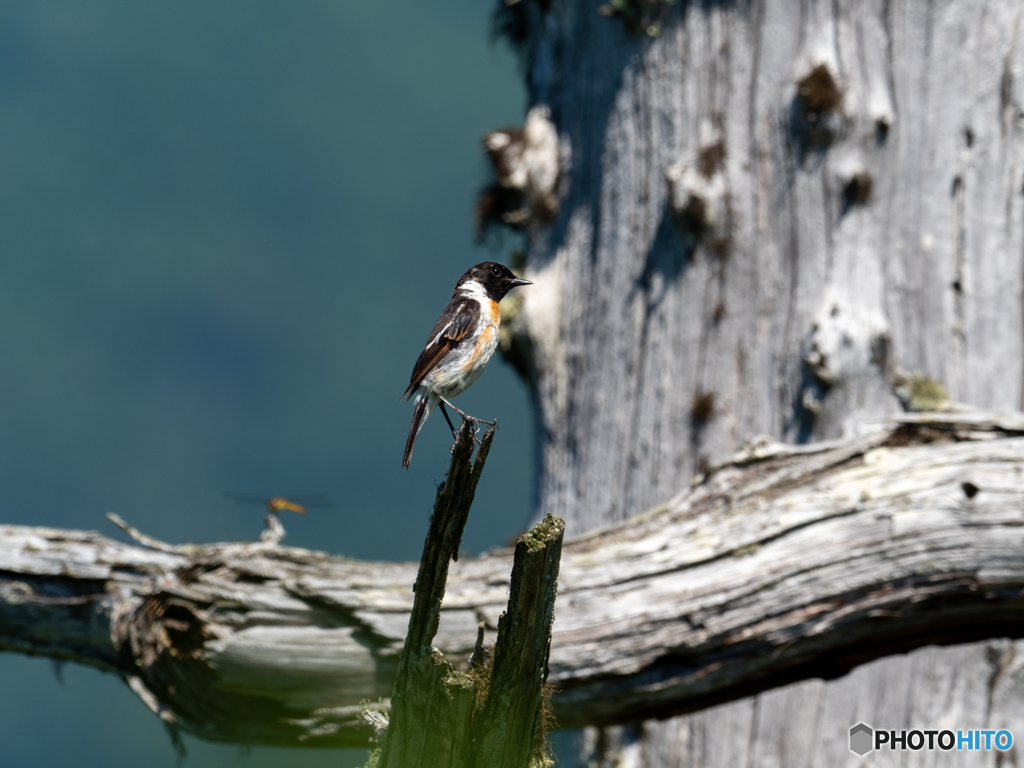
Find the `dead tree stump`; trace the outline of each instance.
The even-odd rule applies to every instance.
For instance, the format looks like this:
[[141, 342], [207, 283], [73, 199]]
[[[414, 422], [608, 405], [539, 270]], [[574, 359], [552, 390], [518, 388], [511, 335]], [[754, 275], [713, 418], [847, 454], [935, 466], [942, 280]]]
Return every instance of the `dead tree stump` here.
[[518, 541], [515, 551], [508, 608], [499, 621], [498, 638], [492, 654], [485, 653], [480, 633], [470, 673], [458, 671], [431, 643], [437, 631], [450, 561], [457, 560], [459, 544], [495, 429], [486, 431], [474, 461], [474, 426], [466, 421], [460, 430], [446, 481], [439, 489], [415, 585], [415, 601], [392, 695], [390, 723], [369, 763], [377, 768], [532, 768], [549, 765], [544, 734], [547, 708], [545, 689], [564, 521], [549, 515]]

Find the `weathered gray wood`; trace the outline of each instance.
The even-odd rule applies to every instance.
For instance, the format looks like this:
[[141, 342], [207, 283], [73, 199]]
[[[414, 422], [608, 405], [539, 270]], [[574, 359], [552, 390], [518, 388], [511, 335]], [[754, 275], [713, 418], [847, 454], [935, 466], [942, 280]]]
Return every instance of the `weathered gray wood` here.
[[[525, 0], [517, 5], [550, 8], [546, 14], [526, 13], [531, 96], [549, 107], [563, 147], [562, 200], [555, 224], [532, 229], [525, 274], [535, 285], [523, 296], [517, 331], [531, 347], [541, 431], [540, 519], [548, 510], [566, 516], [569, 535], [620, 520], [665, 501], [704, 461], [719, 462], [756, 434], [795, 441], [838, 438], [860, 420], [899, 410], [887, 380], [895, 369], [918, 370], [944, 383], [952, 399], [984, 408], [1020, 410], [1024, 401], [1024, 95], [1024, 6], [1016, 0], [860, 0], [856, 2], [749, 0], [701, 3], [624, 2], [634, 9], [650, 8], [661, 23], [658, 36], [631, 34], [621, 19], [598, 13], [605, 0]], [[694, 232], [673, 212], [673, 171], [701, 168], [702, 153], [719, 145], [723, 154], [701, 187], [709, 208], [723, 194], [730, 212], [719, 241]], [[807, 144], [799, 91], [803, 80], [823, 65], [839, 88], [839, 104], [819, 118], [837, 128], [831, 142]], [[860, 173], [871, 176], [871, 195], [861, 204], [843, 191]], [[711, 413], [694, 413], [704, 394], [714, 395]]]
[[[561, 558], [559, 604], [550, 659], [555, 714], [560, 726], [620, 722], [648, 714], [695, 709], [792, 680], [840, 673], [857, 664], [915, 646], [1020, 634], [1024, 577], [1024, 416], [949, 413], [907, 415], [835, 444], [793, 447], [758, 441], [666, 504], [637, 518], [566, 542]], [[358, 562], [265, 543], [149, 548], [128, 546], [93, 533], [0, 526], [0, 648], [84, 662], [125, 676], [136, 692], [169, 724], [214, 740], [261, 744], [353, 745], [365, 743], [374, 731], [360, 715], [360, 702], [389, 696], [412, 607], [413, 564]], [[459, 665], [469, 659], [480, 620], [491, 643], [508, 596], [511, 552], [500, 551], [452, 564], [434, 644]], [[979, 490], [968, 497], [965, 482]]]
[[860, 722], [895, 731], [914, 728], [1009, 729], [1016, 737], [1024, 728], [1024, 712], [1014, 703], [1024, 682], [1024, 643], [1004, 640], [942, 648], [925, 648], [909, 656], [892, 657], [860, 667], [846, 677], [827, 683], [818, 679], [788, 686], [690, 715], [661, 721], [650, 720], [622, 728], [602, 729], [590, 728], [562, 736], [559, 753], [580, 752], [582, 764], [599, 768], [703, 768], [707, 766], [757, 766], [787, 768], [856, 768], [884, 766], [995, 768], [1014, 765], [1014, 752], [907, 752], [880, 750], [864, 758], [848, 750], [848, 728]]
[[[681, 479], [760, 433], [795, 443], [847, 435], [859, 419], [893, 413], [899, 406], [888, 385], [897, 369], [922, 372], [944, 384], [952, 400], [986, 408], [1021, 409], [1024, 396], [1024, 95], [1024, 5], [1017, 0], [805, 0], [735, 0], [669, 3], [658, 0], [523, 0], [502, 13], [519, 13], [520, 33], [532, 109], [548, 107], [562, 147], [559, 213], [554, 223], [534, 222], [524, 274], [536, 284], [523, 299], [512, 349], [537, 394], [540, 517], [549, 509], [566, 516], [570, 536], [625, 518], [670, 498]], [[756, 764], [756, 744], [736, 764]]]

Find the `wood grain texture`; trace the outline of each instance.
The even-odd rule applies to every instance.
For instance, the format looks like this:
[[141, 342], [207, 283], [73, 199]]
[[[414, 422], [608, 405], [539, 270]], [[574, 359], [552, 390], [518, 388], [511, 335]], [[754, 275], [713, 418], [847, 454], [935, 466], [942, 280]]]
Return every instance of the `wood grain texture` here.
[[[615, 3], [618, 13], [602, 15], [605, 0], [530, 1], [524, 56], [532, 104], [548, 106], [563, 149], [559, 215], [554, 224], [530, 229], [526, 276], [536, 284], [523, 298], [515, 335], [517, 348], [530, 350], [538, 423], [538, 514], [564, 514], [570, 537], [663, 503], [691, 472], [723, 458], [758, 433], [797, 444], [849, 435], [857, 421], [898, 411], [889, 383], [895, 371], [920, 372], [943, 383], [952, 399], [977, 407], [1020, 410], [1024, 396], [1024, 6], [1016, 0], [864, 0], [856, 2], [753, 0]], [[660, 740], [689, 726], [651, 726], [643, 740], [655, 765], [714, 765]], [[814, 749], [798, 739], [778, 764], [766, 758], [768, 733], [759, 731], [730, 764], [798, 765]], [[821, 66], [839, 88], [838, 104], [832, 109], [805, 86]], [[818, 719], [810, 687], [793, 717], [802, 722]], [[953, 690], [935, 689], [922, 677], [920, 689], [957, 711]], [[720, 167], [705, 175], [698, 170], [713, 147], [720, 147]], [[689, 202], [696, 196], [718, 219], [703, 221]], [[707, 739], [726, 740], [731, 736], [723, 722]], [[980, 649], [972, 669], [983, 675], [987, 664]], [[647, 34], [644, 13], [660, 25], [656, 35]], [[612, 731], [591, 741], [619, 739]]]
[[924, 648], [910, 655], [890, 657], [856, 669], [847, 676], [833, 681], [814, 680], [792, 685], [686, 716], [661, 721], [649, 720], [620, 728], [603, 729], [589, 728], [563, 734], [558, 745], [560, 754], [579, 754], [582, 765], [624, 768], [690, 768], [694, 766], [755, 766], [797, 768], [889, 766], [992, 768], [1014, 765], [1015, 752], [876, 751], [863, 758], [848, 750], [848, 729], [861, 721], [885, 730], [936, 729], [1007, 729], [1016, 735], [1024, 726], [1024, 714], [1015, 702], [1024, 684], [1024, 643], [1002, 640], [940, 648]]
[[[533, 97], [549, 106], [564, 149], [562, 199], [557, 222], [532, 231], [526, 275], [536, 286], [523, 294], [518, 331], [532, 343], [541, 427], [539, 518], [549, 511], [566, 516], [570, 535], [638, 513], [665, 500], [705, 461], [718, 462], [756, 434], [797, 442], [844, 436], [858, 420], [899, 410], [888, 384], [893, 369], [919, 370], [945, 384], [953, 400], [993, 409], [1021, 409], [1024, 377], [1024, 116], [1020, 83], [1024, 77], [1024, 6], [1014, 0], [928, 3], [923, 0], [794, 3], [772, 0], [675, 4], [656, 38], [631, 35], [620, 21], [597, 13], [602, 0], [561, 0], [533, 26], [528, 69]], [[673, 214], [670, 169], [701, 166], [702, 151], [719, 143], [722, 157], [712, 176], [730, 211], [722, 243], [694, 233]], [[841, 105], [830, 115], [836, 135], [826, 144], [806, 141], [798, 90], [802, 80], [818, 66], [828, 67], [841, 91]], [[846, 188], [864, 175], [872, 180], [869, 199], [857, 203]], [[714, 413], [695, 420], [694, 405], [703, 393], [714, 393]]]
[[[612, 723], [701, 708], [795, 680], [835, 675], [881, 656], [926, 645], [1019, 635], [1024, 624], [1024, 417], [981, 414], [918, 414], [868, 427], [863, 434], [839, 442], [798, 448], [758, 441], [659, 508], [626, 522], [564, 543], [550, 662], [556, 719], [561, 726]], [[0, 526], [0, 648], [88, 663], [121, 676], [166, 723], [212, 740], [251, 744], [334, 746], [365, 744], [374, 730], [361, 714], [360, 702], [389, 696], [412, 609], [414, 564], [358, 562], [262, 542], [147, 548], [121, 544], [94, 533]], [[508, 597], [511, 552], [504, 550], [456, 563], [451, 568], [434, 644], [458, 665], [468, 661], [481, 620], [491, 643]]]

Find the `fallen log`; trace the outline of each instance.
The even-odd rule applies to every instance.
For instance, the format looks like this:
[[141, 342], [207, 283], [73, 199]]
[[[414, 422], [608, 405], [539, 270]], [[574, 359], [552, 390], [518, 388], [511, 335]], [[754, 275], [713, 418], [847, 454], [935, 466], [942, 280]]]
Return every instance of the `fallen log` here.
[[[755, 442], [656, 510], [564, 543], [550, 663], [555, 718], [561, 727], [610, 723], [691, 711], [801, 679], [839, 676], [861, 663], [918, 647], [1024, 634], [1024, 415], [912, 414], [872, 426], [848, 441], [800, 447]], [[247, 744], [350, 746], [366, 744], [373, 730], [360, 714], [368, 700], [386, 708], [411, 611], [415, 564], [354, 561], [263, 542], [173, 546], [149, 540], [146, 546], [128, 545], [91, 532], [0, 526], [0, 649], [88, 664], [121, 676], [166, 723], [206, 739]], [[480, 621], [491, 643], [507, 600], [511, 550], [498, 550], [452, 566], [434, 645], [458, 664], [468, 662]]]

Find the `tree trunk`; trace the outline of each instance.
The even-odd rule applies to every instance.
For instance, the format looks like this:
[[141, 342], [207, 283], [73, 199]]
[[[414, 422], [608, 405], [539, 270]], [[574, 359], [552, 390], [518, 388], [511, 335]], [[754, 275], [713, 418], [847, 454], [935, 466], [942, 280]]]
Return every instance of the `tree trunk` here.
[[[560, 141], [560, 189], [557, 216], [551, 224], [538, 213], [529, 224], [526, 275], [536, 286], [524, 294], [511, 349], [535, 387], [539, 426], [539, 517], [551, 511], [566, 518], [570, 536], [621, 519], [666, 500], [690, 475], [759, 434], [800, 443], [846, 435], [858, 419], [896, 412], [893, 379], [921, 381], [941, 398], [994, 409], [1021, 410], [1024, 393], [1024, 150], [1021, 78], [1024, 73], [1024, 5], [1017, 0], [927, 2], [923, 0], [670, 2], [648, 0], [521, 0], [499, 10], [500, 27], [515, 36], [524, 54], [532, 102], [547, 109]], [[678, 736], [700, 727], [709, 741], [732, 739], [729, 716], [694, 719], [642, 728], [647, 765], [699, 765]], [[841, 733], [852, 724], [839, 702], [851, 684], [846, 680], [793, 696], [792, 721], [819, 722], [819, 732]], [[907, 682], [905, 705], [893, 721], [910, 722], [916, 693], [933, 697], [935, 718], [957, 711], [956, 689], [932, 688], [920, 675]], [[732, 764], [756, 764], [780, 732], [755, 728]], [[960, 664], [963, 650], [928, 655]], [[626, 737], [608, 733], [589, 742], [611, 743]], [[765, 697], [743, 705], [765, 712]], [[900, 669], [920, 669], [913, 656]]]

